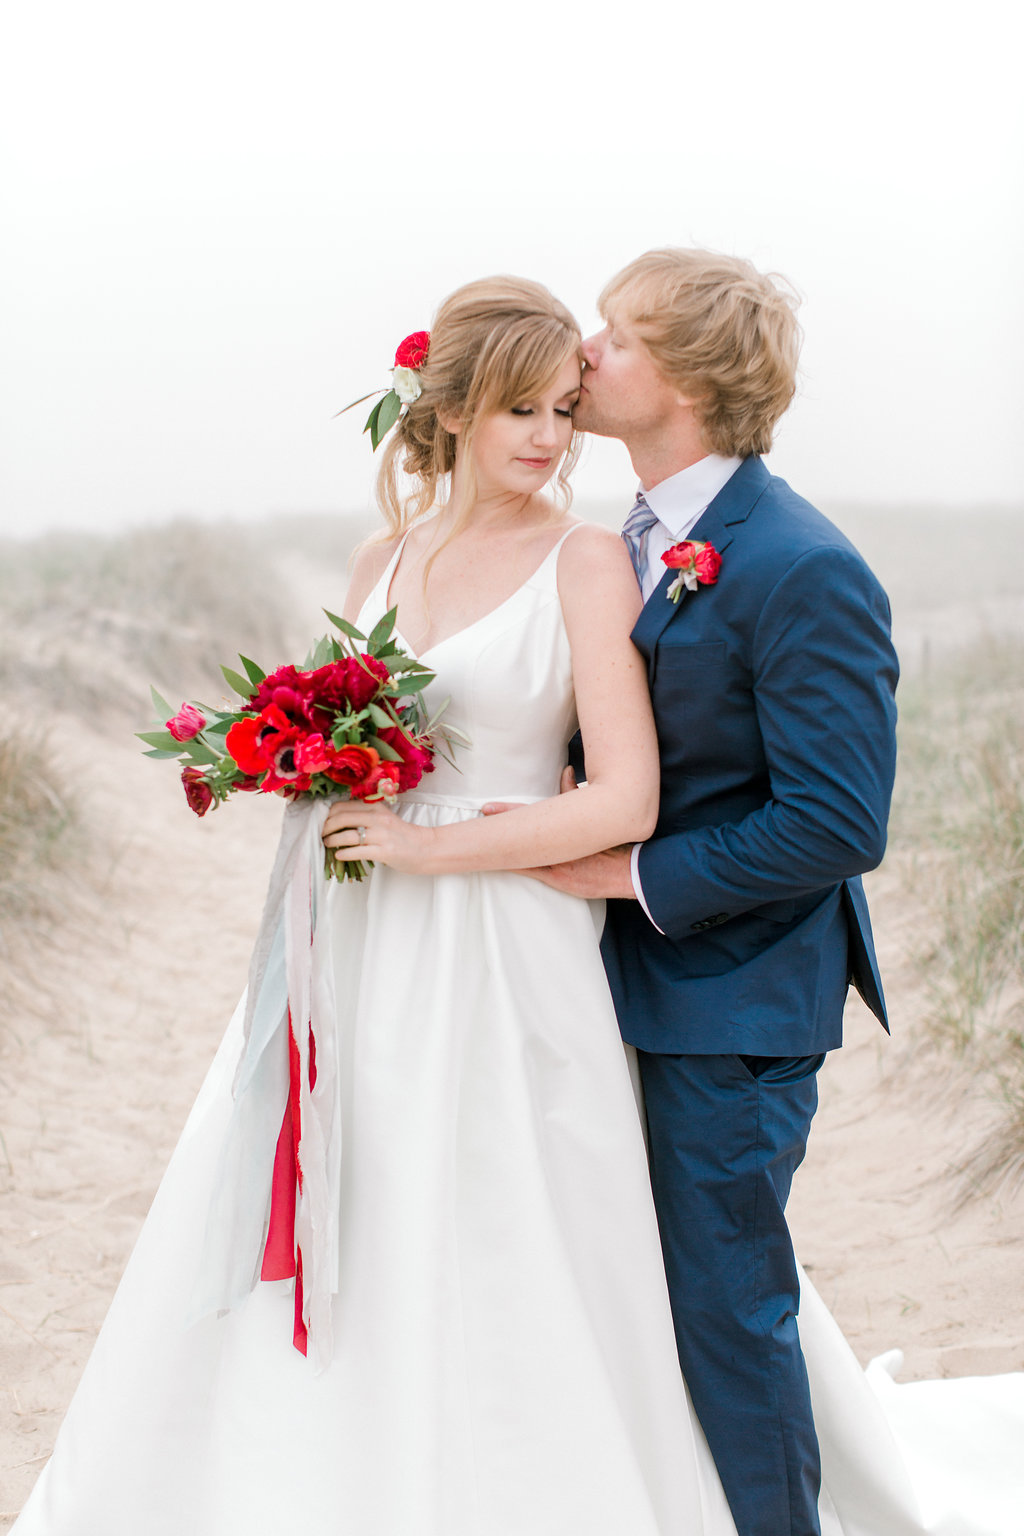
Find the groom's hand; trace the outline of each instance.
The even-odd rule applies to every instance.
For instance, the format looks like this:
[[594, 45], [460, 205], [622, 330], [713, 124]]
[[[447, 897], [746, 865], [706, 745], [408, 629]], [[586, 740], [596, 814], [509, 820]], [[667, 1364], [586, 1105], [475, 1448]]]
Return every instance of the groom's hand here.
[[[556, 865], [525, 869], [518, 872], [564, 892], [585, 899], [613, 898], [635, 899], [630, 867], [631, 848], [627, 845]], [[573, 767], [567, 766], [561, 774], [560, 793], [572, 792], [578, 787]], [[515, 808], [513, 804], [494, 802], [482, 807], [483, 815], [494, 815]]]
[[600, 852], [575, 860], [555, 865], [524, 870], [520, 872], [568, 894], [587, 899], [609, 898], [635, 899], [630, 867], [631, 847], [625, 846]]

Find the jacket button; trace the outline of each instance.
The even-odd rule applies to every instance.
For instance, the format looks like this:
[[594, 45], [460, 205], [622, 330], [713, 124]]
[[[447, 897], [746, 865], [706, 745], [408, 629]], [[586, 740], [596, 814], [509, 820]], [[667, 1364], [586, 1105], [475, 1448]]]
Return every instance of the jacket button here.
[[691, 924], [691, 931], [703, 931], [709, 928], [720, 924], [728, 920], [731, 915], [728, 913], [722, 912]]

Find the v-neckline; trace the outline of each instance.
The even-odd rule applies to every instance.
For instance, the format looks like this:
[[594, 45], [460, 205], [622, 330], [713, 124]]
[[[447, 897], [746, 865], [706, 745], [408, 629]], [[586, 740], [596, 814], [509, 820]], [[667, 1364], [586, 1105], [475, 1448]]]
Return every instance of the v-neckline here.
[[[444, 645], [470, 632], [499, 613], [516, 599], [537, 577], [568, 536], [581, 524], [577, 522], [572, 524], [555, 542], [531, 573], [504, 599], [494, 607], [462, 627], [425, 648], [414, 650], [396, 623], [396, 631], [405, 642], [407, 648], [418, 660], [422, 660]], [[402, 538], [382, 579], [384, 587], [384, 607], [386, 613], [391, 607], [391, 588], [408, 538], [413, 530], [409, 528]]]

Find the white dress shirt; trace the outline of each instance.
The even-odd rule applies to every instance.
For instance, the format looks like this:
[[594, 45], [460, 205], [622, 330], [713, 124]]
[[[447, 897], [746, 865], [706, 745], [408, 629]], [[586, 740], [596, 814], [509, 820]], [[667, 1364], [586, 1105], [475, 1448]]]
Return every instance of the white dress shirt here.
[[[649, 489], [640, 485], [639, 492], [658, 519], [647, 535], [641, 567], [641, 592], [646, 603], [665, 572], [661, 557], [671, 546], [686, 539], [703, 513], [743, 462], [740, 457], [727, 457], [711, 454]], [[639, 876], [638, 860], [641, 844], [635, 844], [631, 854], [631, 878], [634, 892], [648, 918], [654, 922], [645, 900]]]

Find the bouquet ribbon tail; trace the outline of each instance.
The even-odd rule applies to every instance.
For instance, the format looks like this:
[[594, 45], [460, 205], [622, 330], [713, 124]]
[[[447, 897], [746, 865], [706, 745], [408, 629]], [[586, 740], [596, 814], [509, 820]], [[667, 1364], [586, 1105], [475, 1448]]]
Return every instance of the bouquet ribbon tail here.
[[338, 1218], [342, 1140], [336, 1038], [335, 993], [327, 908], [336, 882], [324, 880], [321, 832], [330, 803], [319, 799], [290, 802], [252, 959], [245, 1003], [244, 1039], [234, 1081], [233, 1100], [208, 1211], [202, 1256], [190, 1306], [190, 1320], [239, 1306], [260, 1279], [296, 1278], [295, 1343], [319, 1371], [333, 1354], [331, 1307], [338, 1276]]

